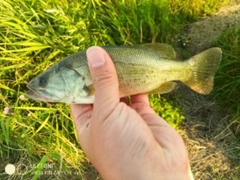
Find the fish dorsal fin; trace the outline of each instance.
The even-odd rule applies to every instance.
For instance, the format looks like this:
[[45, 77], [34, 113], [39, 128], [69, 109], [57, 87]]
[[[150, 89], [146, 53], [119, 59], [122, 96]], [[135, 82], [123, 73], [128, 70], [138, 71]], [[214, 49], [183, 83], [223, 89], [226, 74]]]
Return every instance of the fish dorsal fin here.
[[151, 94], [163, 94], [168, 93], [175, 89], [177, 85], [177, 83], [173, 82], [166, 82], [162, 84], [157, 88], [148, 93]]
[[154, 51], [158, 53], [159, 54], [161, 58], [165, 58], [175, 60], [176, 58], [176, 53], [172, 46], [164, 43], [148, 43], [140, 45], [141, 46]]

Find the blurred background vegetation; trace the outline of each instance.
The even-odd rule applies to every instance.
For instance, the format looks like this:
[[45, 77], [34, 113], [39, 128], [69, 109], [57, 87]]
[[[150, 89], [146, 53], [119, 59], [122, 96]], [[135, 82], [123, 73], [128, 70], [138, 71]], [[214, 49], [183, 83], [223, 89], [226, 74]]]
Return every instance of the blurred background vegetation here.
[[[10, 177], [14, 179], [67, 179], [98, 179], [97, 174], [92, 168], [79, 146], [71, 118], [69, 105], [61, 104], [48, 104], [27, 99], [23, 94], [27, 91], [26, 84], [32, 78], [66, 56], [94, 45], [131, 45], [152, 42], [165, 42], [179, 49], [179, 34], [187, 23], [196, 21], [200, 18], [213, 14], [217, 9], [226, 4], [228, 0], [186, 0], [118, 0], [85, 0], [80, 1], [74, 0], [70, 1], [66, 0], [0, 0], [0, 7], [0, 110], [0, 157], [0, 179], [8, 179], [9, 176], [4, 173], [4, 167], [9, 163], [16, 164], [18, 173]], [[234, 131], [239, 133], [238, 125], [240, 114], [239, 96], [240, 82], [239, 73], [240, 43], [239, 28], [232, 28], [226, 32], [213, 44], [222, 48], [224, 53], [222, 64], [216, 76], [216, 84], [213, 94], [214, 98], [226, 107], [226, 111], [235, 117], [234, 122]], [[174, 104], [174, 99], [168, 99], [155, 95], [150, 95], [151, 104], [155, 111], [166, 119], [176, 130], [184, 120], [184, 116], [180, 108]], [[61, 173], [44, 174], [44, 165], [53, 165], [53, 169], [57, 172], [65, 172]]]

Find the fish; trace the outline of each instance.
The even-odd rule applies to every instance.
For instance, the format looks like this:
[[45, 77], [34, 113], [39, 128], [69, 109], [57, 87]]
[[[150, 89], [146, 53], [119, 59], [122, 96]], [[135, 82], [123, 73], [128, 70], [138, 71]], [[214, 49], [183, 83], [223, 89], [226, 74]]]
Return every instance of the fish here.
[[[190, 88], [198, 93], [205, 95], [209, 94], [212, 91], [214, 82], [214, 76], [218, 68], [222, 55], [222, 50], [218, 47], [212, 47], [186, 60], [178, 60], [176, 57], [176, 53], [172, 46], [162, 43], [148, 43], [146, 44], [131, 46], [104, 46], [101, 48], [105, 49], [112, 59], [116, 69], [119, 83], [119, 93], [120, 97], [125, 97], [137, 94], [145, 93], [150, 94], [162, 94], [169, 93], [177, 87], [177, 82], [180, 81]], [[41, 101], [74, 104], [90, 104], [94, 103], [94, 89], [87, 63], [86, 50], [83, 50], [66, 57], [61, 60], [41, 74], [31, 80], [27, 85], [29, 91], [25, 94], [28, 98]]]

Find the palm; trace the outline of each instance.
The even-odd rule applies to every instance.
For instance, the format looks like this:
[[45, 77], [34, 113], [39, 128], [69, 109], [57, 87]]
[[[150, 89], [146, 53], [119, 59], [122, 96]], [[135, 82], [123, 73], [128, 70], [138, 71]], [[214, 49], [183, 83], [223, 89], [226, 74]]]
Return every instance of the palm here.
[[[118, 103], [112, 111], [104, 117], [104, 121], [94, 119], [100, 116], [101, 112], [97, 112], [89, 105], [79, 105], [84, 107], [86, 111], [80, 115], [82, 116], [77, 115], [74, 110], [75, 106], [72, 106], [73, 110], [73, 117], [90, 117], [83, 122], [87, 125], [81, 125], [81, 128], [85, 127], [79, 131], [79, 140], [84, 151], [98, 169], [105, 169], [105, 165], [109, 164], [117, 169], [126, 169], [121, 166], [125, 163], [116, 164], [115, 162], [128, 161], [129, 165], [137, 170], [142, 166], [150, 160], [154, 158], [160, 162], [168, 162], [167, 164], [177, 164], [182, 165], [184, 160], [188, 159], [184, 144], [178, 133], [167, 123], [163, 119], [156, 115], [149, 105], [147, 95], [137, 95], [132, 97], [132, 104], [128, 106], [124, 103]], [[178, 166], [174, 167], [156, 166], [156, 171], [166, 168], [167, 169], [179, 168]], [[143, 159], [147, 162], [138, 163], [139, 159]], [[102, 157], [104, 164], [100, 164]]]

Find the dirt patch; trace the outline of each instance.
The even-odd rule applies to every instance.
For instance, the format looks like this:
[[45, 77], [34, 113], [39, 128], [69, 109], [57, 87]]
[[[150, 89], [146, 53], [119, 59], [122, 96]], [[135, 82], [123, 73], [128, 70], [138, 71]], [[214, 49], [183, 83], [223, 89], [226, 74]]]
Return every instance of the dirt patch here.
[[210, 17], [207, 17], [194, 23], [187, 25], [184, 29], [183, 35], [189, 40], [187, 45], [186, 48], [191, 54], [195, 54], [201, 51], [210, 47], [212, 43], [222, 32], [228, 28], [236, 25], [240, 25], [240, 0], [236, 0], [238, 1], [231, 1], [227, 6], [220, 9], [217, 13]]
[[[167, 98], [174, 98], [178, 106], [180, 106], [184, 113], [186, 120], [181, 129], [180, 133], [183, 137], [187, 146], [191, 163], [192, 170], [196, 179], [199, 180], [224, 179], [239, 179], [240, 175], [240, 157], [239, 150], [235, 149], [240, 146], [237, 146], [237, 139], [229, 128], [230, 124], [233, 120], [233, 117], [229, 116], [224, 110], [225, 108], [220, 106], [211, 96], [202, 96], [185, 87], [181, 84], [177, 90], [167, 95]], [[240, 0], [232, 1], [226, 6], [220, 9], [217, 13], [210, 17], [207, 17], [191, 24], [188, 24], [182, 33], [189, 41], [185, 49], [192, 55], [200, 52], [212, 46], [212, 42], [226, 29], [240, 24]]]

